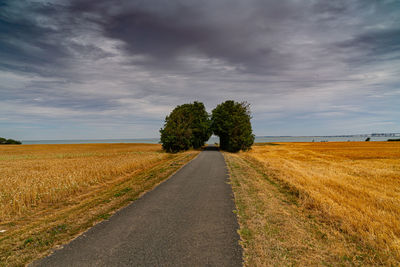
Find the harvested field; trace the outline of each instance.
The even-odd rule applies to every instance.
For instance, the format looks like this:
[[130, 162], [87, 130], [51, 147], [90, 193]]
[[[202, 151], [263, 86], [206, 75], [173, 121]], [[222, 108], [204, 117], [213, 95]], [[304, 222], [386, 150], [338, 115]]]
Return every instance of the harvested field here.
[[112, 212], [134, 200], [143, 192], [152, 188], [197, 155], [199, 151], [189, 151], [184, 153], [168, 154], [163, 152], [160, 145], [148, 144], [77, 144], [75, 145], [34, 145], [4, 146], [0, 147], [0, 185], [0, 231], [0, 264], [13, 265], [24, 264], [53, 246], [66, 241], [100, 220], [108, 218]]
[[159, 145], [135, 145], [85, 144], [83, 145], [42, 145], [8, 146], [0, 147], [0, 167], [1, 171], [0, 182], [0, 221], [8, 220], [16, 216], [20, 216], [41, 204], [50, 205], [62, 201], [67, 197], [84, 192], [91, 186], [104, 183], [126, 173], [136, 172], [144, 169], [161, 160], [165, 159], [168, 155], [161, 153]]
[[334, 142], [330, 143], [283, 143], [279, 145], [256, 145], [250, 152], [239, 153], [239, 157], [247, 162], [255, 162], [261, 164], [263, 173], [286, 188], [299, 198], [299, 205], [306, 210], [311, 210], [317, 212], [320, 219], [326, 223], [347, 234], [360, 244], [371, 249], [376, 252], [376, 257], [383, 259], [381, 263], [394, 263], [400, 261], [400, 144], [393, 142]]

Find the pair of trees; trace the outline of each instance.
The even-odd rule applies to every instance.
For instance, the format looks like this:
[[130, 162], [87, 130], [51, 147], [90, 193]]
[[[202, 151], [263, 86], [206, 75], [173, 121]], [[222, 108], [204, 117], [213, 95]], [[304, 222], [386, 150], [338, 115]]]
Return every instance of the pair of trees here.
[[244, 102], [240, 103], [230, 100], [218, 105], [212, 112], [211, 118], [205, 109], [204, 104], [199, 102], [177, 106], [165, 120], [164, 128], [160, 129], [161, 137], [161, 142], [164, 150], [168, 152], [177, 152], [186, 150], [190, 148], [201, 148], [213, 133], [220, 137], [220, 148], [232, 152], [236, 152], [240, 150], [249, 150], [254, 141], [254, 136], [252, 133], [250, 108], [248, 104]]

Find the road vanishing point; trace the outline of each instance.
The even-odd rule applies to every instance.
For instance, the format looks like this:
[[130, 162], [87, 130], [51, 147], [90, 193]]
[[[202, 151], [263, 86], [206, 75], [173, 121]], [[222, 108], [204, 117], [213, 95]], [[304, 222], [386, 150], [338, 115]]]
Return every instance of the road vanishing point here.
[[236, 216], [234, 212], [235, 208], [229, 177], [223, 156], [215, 147], [208, 147], [193, 160], [182, 168], [169, 179], [133, 203], [114, 214], [111, 218], [96, 225], [63, 247], [44, 259], [35, 262], [30, 266], [242, 266], [242, 250], [239, 244], [238, 225]]

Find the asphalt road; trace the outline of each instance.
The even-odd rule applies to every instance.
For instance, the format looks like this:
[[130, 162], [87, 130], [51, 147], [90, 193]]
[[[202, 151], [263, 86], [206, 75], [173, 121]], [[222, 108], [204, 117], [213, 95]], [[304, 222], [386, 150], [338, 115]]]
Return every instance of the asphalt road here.
[[237, 233], [238, 225], [234, 210], [233, 196], [224, 159], [220, 152], [211, 147], [200, 153], [198, 157], [185, 166], [168, 180], [130, 205], [116, 213], [108, 220], [98, 224], [65, 246], [48, 257], [34, 263], [33, 266], [242, 266], [242, 250], [238, 243], [239, 237]]

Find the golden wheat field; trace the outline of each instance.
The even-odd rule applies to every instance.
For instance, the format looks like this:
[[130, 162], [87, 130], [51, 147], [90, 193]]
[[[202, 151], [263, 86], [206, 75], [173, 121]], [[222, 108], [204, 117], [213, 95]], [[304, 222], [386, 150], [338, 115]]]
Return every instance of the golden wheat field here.
[[248, 152], [240, 153], [240, 157], [256, 159], [264, 165], [269, 174], [285, 183], [299, 192], [304, 207], [318, 210], [321, 216], [366, 245], [400, 259], [400, 142], [333, 142], [331, 143], [284, 143], [277, 145], [268, 145], [254, 146], [252, 150]]
[[0, 146], [0, 168], [1, 172], [0, 179], [0, 223], [22, 215], [31, 209], [44, 204], [49, 205], [56, 203], [68, 197], [84, 192], [88, 187], [104, 183], [126, 173], [138, 172], [168, 157], [167, 153], [161, 153], [161, 145], [133, 144], [79, 144], [75, 145], [36, 145]]
[[163, 152], [159, 144], [75, 144], [73, 145], [20, 145], [0, 146], [0, 266], [23, 266], [35, 259], [45, 256], [56, 246], [67, 242], [100, 221], [108, 218], [116, 211], [132, 202], [164, 180], [197, 155], [199, 151], [192, 150], [181, 153], [171, 154]]

